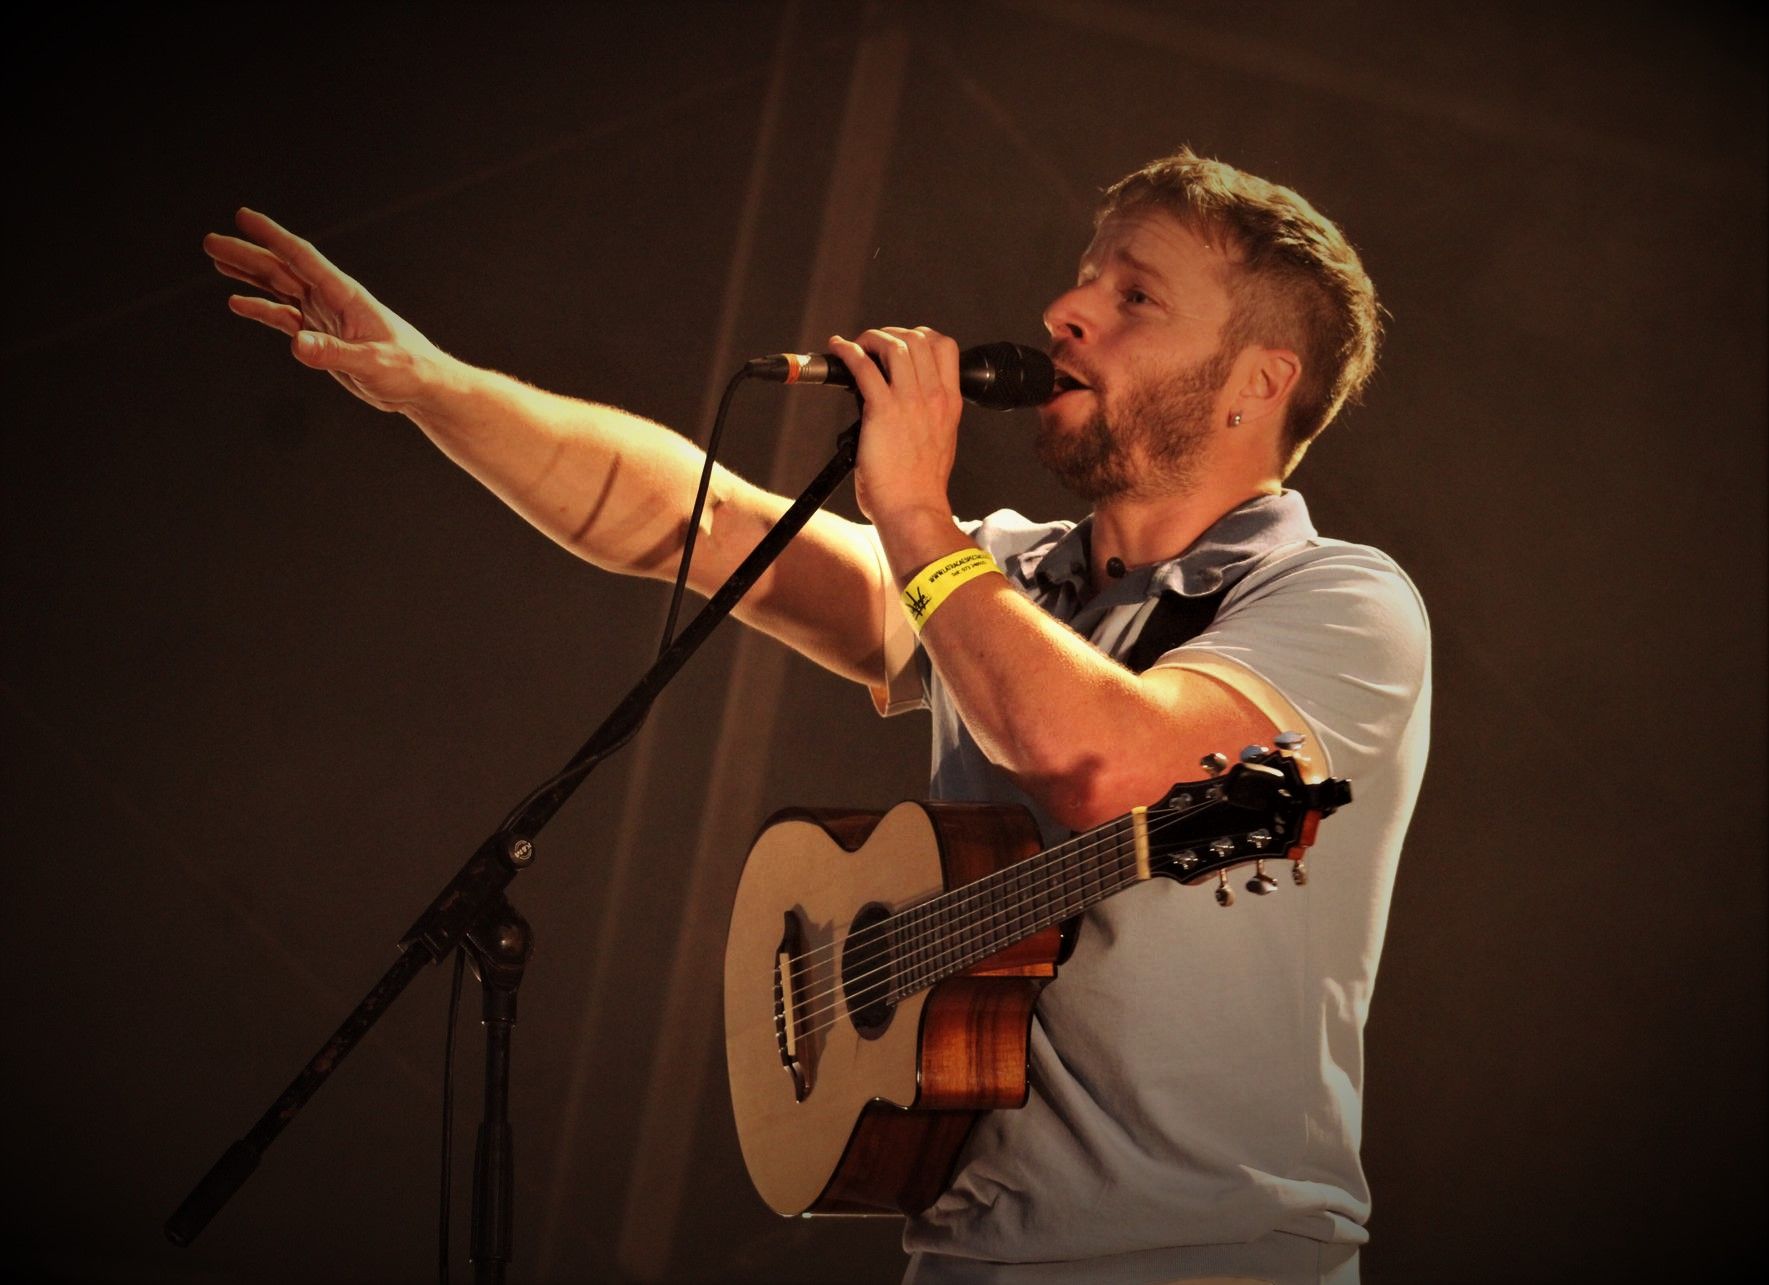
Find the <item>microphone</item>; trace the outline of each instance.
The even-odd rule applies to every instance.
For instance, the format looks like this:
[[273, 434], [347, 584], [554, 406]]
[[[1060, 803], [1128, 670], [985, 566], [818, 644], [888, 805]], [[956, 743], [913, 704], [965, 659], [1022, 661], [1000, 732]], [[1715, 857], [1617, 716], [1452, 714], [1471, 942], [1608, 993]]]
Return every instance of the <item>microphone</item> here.
[[[1009, 342], [997, 342], [965, 349], [959, 355], [959, 383], [961, 395], [967, 400], [990, 409], [1006, 410], [1039, 405], [1050, 399], [1054, 390], [1055, 370], [1048, 356], [1036, 348]], [[745, 368], [750, 377], [789, 384], [820, 384], [855, 388], [854, 376], [840, 359], [830, 354], [794, 354], [788, 353], [753, 359]]]

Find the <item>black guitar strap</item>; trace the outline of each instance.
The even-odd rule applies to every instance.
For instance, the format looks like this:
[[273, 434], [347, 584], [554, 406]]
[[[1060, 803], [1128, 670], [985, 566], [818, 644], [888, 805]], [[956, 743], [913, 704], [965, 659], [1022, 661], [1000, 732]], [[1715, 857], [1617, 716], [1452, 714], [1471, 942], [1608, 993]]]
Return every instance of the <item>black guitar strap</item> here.
[[1226, 588], [1213, 594], [1191, 597], [1168, 591], [1163, 592], [1141, 632], [1123, 659], [1125, 666], [1135, 673], [1142, 673], [1165, 653], [1183, 645], [1204, 632], [1210, 626], [1227, 592]]

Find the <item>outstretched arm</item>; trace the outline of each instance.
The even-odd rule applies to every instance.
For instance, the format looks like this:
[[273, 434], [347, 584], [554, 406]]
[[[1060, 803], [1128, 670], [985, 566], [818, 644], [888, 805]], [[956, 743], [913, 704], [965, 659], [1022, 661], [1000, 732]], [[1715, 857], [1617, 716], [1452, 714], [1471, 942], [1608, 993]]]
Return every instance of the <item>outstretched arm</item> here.
[[[219, 271], [270, 296], [233, 295], [230, 310], [289, 336], [294, 357], [305, 366], [325, 371], [371, 407], [408, 417], [443, 451], [545, 534], [580, 557], [614, 572], [658, 578], [674, 576], [704, 454], [668, 428], [612, 407], [547, 393], [504, 375], [474, 367], [443, 352], [308, 243], [259, 212], [241, 209], [236, 218], [240, 236], [209, 235], [203, 245]], [[735, 614], [846, 678], [875, 683], [881, 666], [882, 629], [877, 608], [880, 573], [867, 529], [828, 513], [819, 513], [745, 599]], [[700, 593], [711, 593], [752, 549], [789, 502], [720, 468], [715, 475], [689, 582]]]

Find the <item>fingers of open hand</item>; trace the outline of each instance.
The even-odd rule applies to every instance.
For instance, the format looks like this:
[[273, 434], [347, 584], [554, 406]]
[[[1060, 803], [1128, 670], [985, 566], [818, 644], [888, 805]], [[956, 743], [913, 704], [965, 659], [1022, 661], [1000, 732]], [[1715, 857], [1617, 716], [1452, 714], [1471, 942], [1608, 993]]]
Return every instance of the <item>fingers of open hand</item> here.
[[233, 295], [228, 298], [229, 309], [237, 315], [253, 320], [293, 337], [303, 329], [303, 317], [300, 310], [290, 305], [250, 296]]
[[265, 273], [266, 287], [295, 301], [316, 300], [333, 314], [341, 317], [370, 300], [363, 289], [306, 240], [292, 233], [265, 214], [243, 207], [236, 212], [235, 223], [250, 241], [233, 238], [210, 238], [243, 248], [231, 260], [238, 266]]
[[323, 289], [331, 282], [357, 289], [356, 283], [347, 277], [309, 242], [288, 231], [267, 215], [243, 207], [236, 212], [236, 224], [240, 230], [280, 258], [303, 281], [314, 287]]
[[225, 276], [247, 283], [274, 295], [286, 302], [300, 303], [308, 294], [308, 287], [294, 275], [284, 261], [263, 247], [233, 237], [211, 234], [204, 239], [204, 248], [218, 271]]

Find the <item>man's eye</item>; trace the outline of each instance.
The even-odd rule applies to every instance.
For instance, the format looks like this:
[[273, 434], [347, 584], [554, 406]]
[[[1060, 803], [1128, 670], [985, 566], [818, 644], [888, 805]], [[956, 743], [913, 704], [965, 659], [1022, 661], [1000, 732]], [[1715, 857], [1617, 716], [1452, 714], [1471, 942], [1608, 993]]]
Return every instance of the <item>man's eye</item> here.
[[1129, 304], [1136, 305], [1151, 302], [1151, 298], [1138, 288], [1128, 288], [1122, 291], [1122, 299]]

